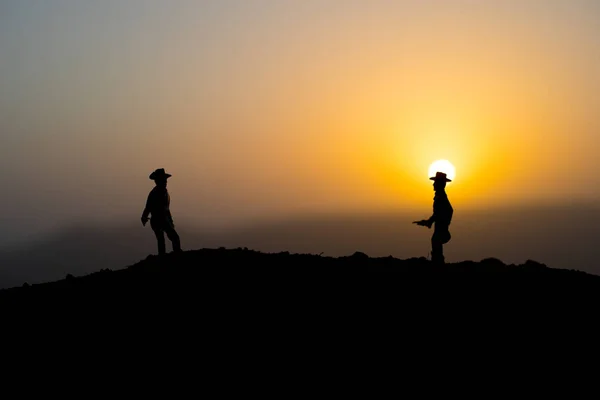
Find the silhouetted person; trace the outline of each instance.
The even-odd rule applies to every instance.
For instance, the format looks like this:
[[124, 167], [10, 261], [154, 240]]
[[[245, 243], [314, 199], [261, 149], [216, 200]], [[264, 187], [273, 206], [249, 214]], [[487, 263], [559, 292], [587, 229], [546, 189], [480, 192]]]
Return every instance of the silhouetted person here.
[[431, 255], [433, 263], [440, 264], [444, 264], [443, 245], [449, 242], [451, 238], [449, 230], [449, 226], [451, 222], [453, 214], [453, 209], [449, 201], [445, 191], [446, 183], [452, 181], [446, 177], [446, 173], [437, 172], [435, 177], [429, 178], [434, 181], [433, 186], [435, 193], [433, 208], [433, 214], [428, 220], [414, 221], [413, 223], [430, 228], [434, 224], [436, 225], [431, 239], [432, 249]]
[[172, 216], [170, 210], [170, 196], [167, 189], [167, 181], [171, 174], [167, 174], [163, 168], [154, 171], [148, 178], [155, 181], [155, 186], [149, 193], [146, 204], [141, 217], [142, 224], [145, 226], [148, 220], [148, 215], [151, 215], [150, 222], [158, 243], [158, 252], [160, 256], [166, 254], [165, 243], [165, 232], [172, 244], [173, 252], [181, 252], [180, 237], [175, 230]]

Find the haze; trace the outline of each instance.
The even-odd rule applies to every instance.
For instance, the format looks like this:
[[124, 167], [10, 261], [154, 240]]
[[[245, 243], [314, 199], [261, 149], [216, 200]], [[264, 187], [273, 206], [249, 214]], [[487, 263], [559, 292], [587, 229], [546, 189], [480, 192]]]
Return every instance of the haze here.
[[[137, 224], [151, 183], [147, 175], [158, 167], [174, 175], [169, 182], [175, 221], [219, 230], [237, 224], [314, 214], [414, 212], [416, 218], [428, 217], [433, 193], [426, 173], [432, 160], [448, 159], [456, 166], [456, 178], [448, 192], [459, 218], [461, 212], [536, 205], [595, 203], [600, 197], [600, 179], [597, 169], [600, 97], [600, 4], [594, 0], [496, 1], [339, 1], [231, 0], [203, 1], [105, 0], [96, 2], [76, 0], [0, 0], [0, 238], [3, 244], [26, 242], [74, 224]], [[579, 239], [565, 234], [565, 246]]]

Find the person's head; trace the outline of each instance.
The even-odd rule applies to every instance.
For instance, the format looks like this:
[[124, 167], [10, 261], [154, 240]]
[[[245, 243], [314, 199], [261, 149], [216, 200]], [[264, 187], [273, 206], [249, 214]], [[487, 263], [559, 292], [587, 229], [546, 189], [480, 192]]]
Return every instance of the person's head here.
[[434, 181], [433, 182], [433, 189], [436, 191], [444, 190], [447, 182], [451, 182], [451, 180], [447, 178], [446, 174], [441, 172], [437, 172], [436, 176], [429, 178]]
[[446, 186], [446, 182], [441, 180], [434, 180], [433, 185], [434, 192], [435, 191], [437, 191], [444, 190]]
[[156, 185], [157, 186], [162, 187], [166, 187], [167, 185], [167, 178], [158, 178], [154, 180]]
[[172, 176], [171, 174], [167, 174], [164, 169], [165, 168], [160, 168], [151, 173], [149, 177], [150, 179], [155, 181], [156, 186], [165, 187], [167, 186], [167, 182], [168, 178]]

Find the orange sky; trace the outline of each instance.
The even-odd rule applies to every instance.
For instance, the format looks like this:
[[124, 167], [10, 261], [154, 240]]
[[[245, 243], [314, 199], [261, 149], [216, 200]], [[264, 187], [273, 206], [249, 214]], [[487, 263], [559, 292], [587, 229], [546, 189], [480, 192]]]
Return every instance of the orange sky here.
[[429, 163], [441, 158], [451, 160], [458, 174], [448, 191], [456, 207], [477, 208], [542, 201], [573, 201], [600, 198], [600, 180], [595, 173], [599, 134], [597, 112], [600, 107], [600, 7], [593, 1], [250, 1], [107, 2], [91, 5], [76, 1], [60, 0], [31, 5], [9, 0], [0, 7], [0, 108], [2, 168], [13, 172], [0, 179], [12, 189], [2, 202], [12, 215], [55, 221], [107, 215], [138, 215], [152, 183], [146, 178], [153, 169], [163, 167], [174, 175], [170, 183], [174, 212], [184, 218], [233, 220], [299, 212], [359, 210], [429, 209], [433, 193], [427, 175]]

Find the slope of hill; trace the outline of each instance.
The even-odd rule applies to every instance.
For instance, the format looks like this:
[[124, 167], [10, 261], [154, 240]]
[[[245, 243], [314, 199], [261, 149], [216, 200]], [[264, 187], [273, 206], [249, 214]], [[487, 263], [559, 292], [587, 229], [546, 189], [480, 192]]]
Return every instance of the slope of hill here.
[[486, 365], [496, 367], [497, 360], [529, 359], [541, 363], [560, 354], [583, 354], [584, 349], [575, 350], [577, 345], [588, 346], [595, 341], [596, 326], [595, 317], [600, 298], [600, 277], [573, 270], [552, 269], [534, 261], [518, 265], [506, 265], [494, 258], [435, 266], [424, 258], [400, 259], [389, 257], [374, 258], [360, 252], [337, 258], [311, 254], [267, 253], [240, 248], [206, 248], [163, 257], [151, 256], [128, 267], [116, 270], [105, 269], [78, 277], [69, 275], [63, 280], [0, 290], [0, 305], [5, 343], [13, 349], [55, 349], [62, 355], [79, 354], [82, 363], [104, 358], [106, 350], [116, 360], [145, 359], [150, 364], [160, 355], [172, 361], [184, 359], [204, 364], [212, 381], [226, 383], [230, 376], [221, 371], [240, 370], [252, 381], [265, 376], [289, 377], [292, 371], [330, 376], [331, 370], [380, 367], [383, 373], [398, 372], [382, 366], [402, 362], [421, 370], [429, 368], [434, 361], [449, 371], [455, 367], [456, 360], [471, 360], [471, 367]]
[[[151, 256], [125, 268], [114, 270], [106, 269], [76, 277], [70, 275], [61, 280], [0, 290], [0, 314], [2, 318], [5, 353], [14, 352], [31, 365], [52, 349], [54, 360], [63, 360], [85, 375], [101, 365], [119, 368], [126, 380], [142, 369], [169, 370], [177, 366], [194, 374], [201, 370], [203, 387], [213, 384], [220, 390], [271, 388], [277, 382], [289, 389], [339, 376], [363, 382], [367, 374], [394, 383], [408, 371], [423, 379], [431, 379], [431, 369], [444, 376], [455, 373], [473, 380], [476, 373], [495, 377], [498, 385], [506, 379], [504, 371], [491, 373], [494, 368], [531, 379], [532, 365], [555, 365], [558, 355], [584, 354], [595, 341], [595, 310], [600, 298], [600, 277], [577, 271], [553, 269], [531, 260], [521, 265], [506, 265], [494, 258], [435, 266], [423, 258], [402, 259], [370, 257], [363, 253], [334, 258], [311, 254], [267, 253], [239, 248], [206, 248], [163, 257]], [[64, 374], [57, 364], [51, 367]]]
[[[246, 247], [269, 253], [284, 251], [295, 253], [321, 254], [333, 257], [345, 256], [359, 249], [370, 256], [406, 259], [427, 255], [430, 250], [431, 230], [413, 225], [412, 221], [421, 214], [401, 213], [308, 215], [272, 220], [262, 220], [219, 229], [193, 224], [183, 218], [178, 218], [178, 228], [184, 249], [216, 248], [222, 246], [229, 248]], [[600, 235], [600, 207], [576, 204], [568, 206], [562, 206], [508, 209], [494, 209], [476, 212], [463, 211], [457, 207], [452, 229], [452, 240], [444, 249], [448, 261], [481, 260], [492, 256], [509, 264], [523, 264], [528, 259], [537, 260], [552, 268], [567, 269], [573, 268], [600, 276], [600, 246], [595, 245], [595, 238]], [[70, 225], [14, 246], [0, 248], [0, 289], [19, 286], [26, 282], [30, 284], [59, 280], [69, 274], [81, 276], [103, 269], [115, 269], [132, 264], [157, 250], [154, 236], [147, 226], [143, 228], [135, 216], [133, 221], [107, 221], [97, 225], [91, 223]]]
[[465, 309], [474, 310], [486, 302], [486, 306], [493, 304], [531, 306], [543, 302], [545, 308], [600, 299], [600, 277], [575, 270], [553, 269], [531, 260], [521, 265], [506, 265], [499, 260], [491, 258], [479, 262], [467, 261], [436, 266], [425, 258], [399, 259], [391, 257], [370, 257], [360, 251], [345, 257], [326, 257], [312, 254], [268, 253], [239, 248], [234, 249], [218, 248], [172, 253], [163, 257], [151, 256], [137, 263], [119, 270], [103, 269], [91, 274], [78, 277], [70, 275], [61, 280], [0, 290], [0, 304], [5, 308], [49, 307], [59, 309], [96, 305], [107, 306], [118, 304], [120, 308], [142, 304], [151, 305], [185, 300], [186, 304], [212, 305], [221, 310], [231, 307], [259, 307], [286, 312], [295, 307], [307, 308], [321, 313], [320, 306], [341, 306], [360, 309], [375, 306], [378, 312], [389, 307], [409, 309], [436, 303], [436, 308], [445, 307], [450, 303], [463, 302]]

